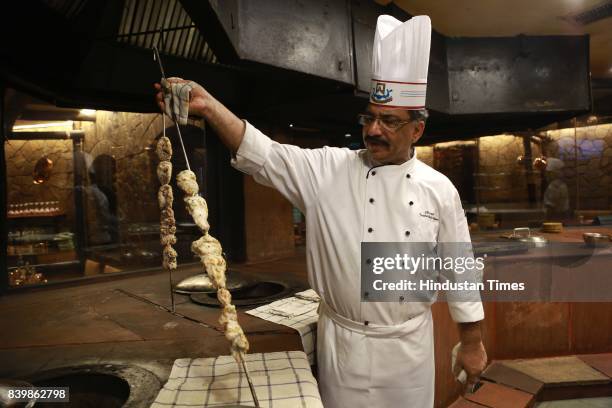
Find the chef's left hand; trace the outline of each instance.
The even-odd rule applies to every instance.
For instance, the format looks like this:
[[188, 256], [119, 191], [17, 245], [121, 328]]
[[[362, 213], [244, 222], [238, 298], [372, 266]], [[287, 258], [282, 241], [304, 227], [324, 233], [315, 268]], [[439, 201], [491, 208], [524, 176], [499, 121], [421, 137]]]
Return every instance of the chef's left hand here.
[[480, 376], [482, 372], [486, 367], [487, 361], [487, 356], [485, 348], [481, 340], [476, 342], [464, 343], [462, 341], [457, 354], [457, 362], [465, 371], [468, 377], [465, 386], [464, 393], [469, 393], [473, 392], [476, 385], [480, 380]]

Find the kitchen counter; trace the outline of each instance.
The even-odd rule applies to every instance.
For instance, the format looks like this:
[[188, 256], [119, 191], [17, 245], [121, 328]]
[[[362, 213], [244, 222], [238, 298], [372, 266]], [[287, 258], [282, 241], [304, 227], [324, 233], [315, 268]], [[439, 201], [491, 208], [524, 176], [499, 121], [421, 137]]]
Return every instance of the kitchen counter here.
[[[596, 232], [604, 234], [612, 234], [612, 226], [586, 225], [581, 226], [564, 226], [562, 232], [558, 233], [546, 233], [537, 228], [530, 229], [533, 235], [540, 235], [545, 237], [551, 242], [570, 242], [583, 243], [582, 234], [586, 232]], [[474, 242], [497, 241], [504, 239], [499, 236], [512, 234], [513, 229], [498, 229], [500, 230], [488, 231], [479, 231], [470, 233]]]
[[[165, 311], [154, 304], [170, 308], [167, 272], [66, 287], [47, 288], [12, 294], [0, 297], [0, 323], [3, 328], [0, 340], [0, 378], [24, 378], [34, 373], [62, 367], [92, 364], [118, 364], [138, 366], [154, 373], [162, 383], [167, 380], [174, 360], [180, 358], [210, 357], [229, 354], [229, 345], [218, 322], [220, 309], [195, 305], [186, 295], [175, 295], [177, 312], [195, 320], [188, 320]], [[239, 320], [247, 335], [253, 352], [303, 350], [297, 331], [246, 314], [239, 308]], [[251, 265], [236, 265], [233, 269], [257, 278], [281, 279], [300, 288], [307, 288], [305, 264], [301, 253], [292, 258]], [[185, 266], [173, 274], [175, 282], [201, 272], [200, 266]]]

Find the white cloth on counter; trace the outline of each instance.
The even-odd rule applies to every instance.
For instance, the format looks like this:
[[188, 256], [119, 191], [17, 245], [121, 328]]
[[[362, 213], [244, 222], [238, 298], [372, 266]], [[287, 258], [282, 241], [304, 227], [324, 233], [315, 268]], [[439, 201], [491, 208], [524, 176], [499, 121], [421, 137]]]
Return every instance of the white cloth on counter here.
[[293, 328], [299, 332], [304, 350], [308, 358], [309, 364], [314, 365], [316, 361], [315, 354], [318, 315], [317, 311], [320, 299], [314, 291], [312, 289], [305, 291], [296, 293], [295, 296], [275, 301], [248, 311], [245, 313], [278, 324]]
[[[231, 165], [252, 176], [257, 182], [275, 188], [306, 216], [307, 261], [309, 284], [322, 299], [330, 313], [355, 324], [339, 324], [339, 319], [321, 315], [318, 326], [317, 357], [322, 396], [326, 408], [346, 406], [357, 407], [385, 406], [393, 407], [392, 401], [433, 401], [433, 329], [429, 302], [361, 302], [360, 284], [361, 242], [470, 242], [469, 231], [458, 193], [448, 178], [417, 159], [416, 155], [401, 165], [374, 166], [365, 150], [354, 151], [344, 148], [305, 149], [275, 142], [247, 122], [244, 138]], [[456, 322], [472, 322], [484, 319], [483, 305], [479, 302], [448, 302], [450, 314]], [[423, 320], [416, 329], [400, 339], [373, 336], [365, 326], [402, 326], [413, 319]], [[407, 387], [407, 378], [417, 379], [418, 375], [423, 386]], [[322, 384], [334, 384], [337, 388], [332, 389]]]
[[310, 289], [304, 291], [295, 293], [294, 296], [300, 299], [309, 300], [315, 302], [320, 302], [320, 297], [314, 290]]
[[[231, 356], [220, 356], [215, 358], [177, 359], [172, 368], [169, 379], [160, 391], [151, 408], [170, 408], [221, 407], [236, 404], [254, 405], [246, 377], [241, 368]], [[300, 407], [305, 408], [323, 408], [316, 380], [313, 376], [305, 354], [300, 351], [247, 354], [246, 359], [257, 397], [261, 407], [288, 408]]]

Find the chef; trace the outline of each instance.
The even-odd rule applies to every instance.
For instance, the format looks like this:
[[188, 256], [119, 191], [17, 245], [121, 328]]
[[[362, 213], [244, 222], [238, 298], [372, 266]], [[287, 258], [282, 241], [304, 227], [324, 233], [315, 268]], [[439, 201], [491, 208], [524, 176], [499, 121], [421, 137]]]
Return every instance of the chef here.
[[[359, 117], [366, 149], [354, 151], [344, 148], [305, 149], [273, 141], [249, 123], [238, 118], [200, 86], [192, 82], [189, 103], [190, 114], [203, 116], [233, 154], [232, 165], [262, 184], [275, 188], [306, 215], [308, 276], [310, 285], [322, 298], [318, 325], [317, 356], [320, 389], [325, 407], [432, 407], [434, 402], [434, 380], [433, 325], [429, 302], [362, 302], [360, 290], [360, 242], [470, 242], [468, 228], [457, 191], [446, 177], [418, 160], [413, 145], [423, 134], [426, 118], [425, 103], [431, 32], [431, 24], [428, 16], [417, 16], [403, 23], [390, 16], [379, 16], [373, 50], [373, 77], [370, 103]], [[488, 360], [481, 341], [480, 322], [484, 317], [482, 304], [478, 301], [448, 303], [451, 316], [458, 324], [461, 342], [457, 356], [458, 365], [468, 374], [468, 388], [475, 383]], [[156, 83], [158, 104], [165, 109], [160, 85]], [[171, 88], [184, 86], [188, 81], [173, 78]]]

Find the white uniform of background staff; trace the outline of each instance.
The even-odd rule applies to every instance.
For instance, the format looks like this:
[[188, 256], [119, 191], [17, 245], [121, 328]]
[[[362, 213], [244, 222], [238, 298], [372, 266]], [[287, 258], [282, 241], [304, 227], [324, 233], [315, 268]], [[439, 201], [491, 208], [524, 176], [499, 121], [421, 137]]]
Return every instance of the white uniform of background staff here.
[[[414, 110], [424, 107], [425, 93], [388, 82], [406, 77], [406, 71], [400, 68], [393, 79], [376, 77], [377, 52], [385, 53], [384, 44], [376, 45], [376, 41], [392, 38], [398, 27], [404, 30], [399, 41], [404, 44], [416, 27], [423, 34], [429, 26], [429, 17], [420, 17], [404, 27], [390, 16], [380, 16], [375, 46], [373, 95], [365, 113], [360, 116], [366, 149], [359, 151], [327, 147], [311, 150], [274, 142], [249, 124], [239, 119], [201, 87], [193, 83], [189, 114], [203, 116], [234, 155], [233, 166], [251, 175], [259, 182], [276, 188], [307, 216], [307, 263], [310, 283], [323, 299], [318, 328], [317, 360], [321, 393], [325, 407], [433, 407], [434, 389], [433, 329], [429, 305], [416, 303], [365, 303], [360, 301], [360, 241], [427, 242], [469, 242], [469, 234], [457, 191], [447, 178], [418, 160], [411, 147], [423, 134], [425, 119]], [[474, 382], [486, 364], [486, 354], [482, 344], [479, 321], [484, 318], [481, 303], [449, 303], [450, 314], [459, 325], [461, 344], [457, 359], [468, 374], [468, 387]], [[429, 53], [429, 39], [426, 48], [410, 52], [426, 53], [425, 80]], [[156, 98], [164, 110], [163, 97], [160, 91]], [[388, 100], [389, 88], [398, 96]], [[423, 70], [423, 62], [411, 64]], [[383, 82], [388, 88], [375, 87]], [[173, 84], [186, 81], [174, 79]]]

